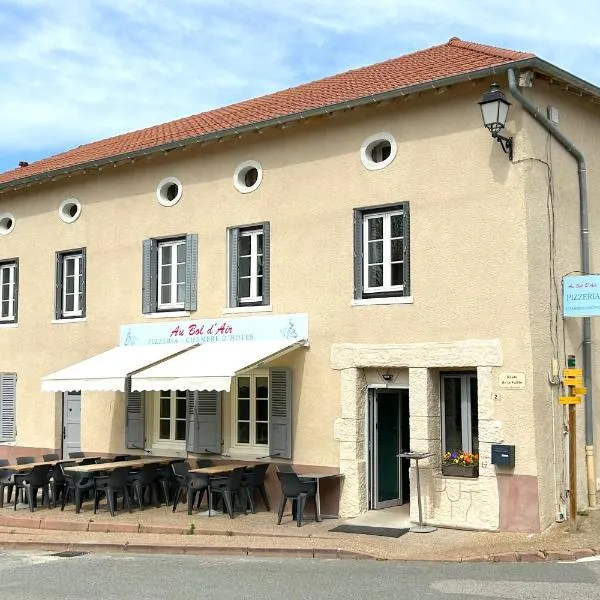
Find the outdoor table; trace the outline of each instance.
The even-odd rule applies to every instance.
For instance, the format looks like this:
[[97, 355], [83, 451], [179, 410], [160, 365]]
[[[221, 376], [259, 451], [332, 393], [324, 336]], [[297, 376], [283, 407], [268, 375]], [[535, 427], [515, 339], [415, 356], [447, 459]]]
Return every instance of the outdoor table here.
[[78, 459], [63, 459], [51, 461], [36, 462], [32, 463], [28, 463], [17, 465], [9, 465], [2, 467], [2, 470], [8, 470], [15, 473], [22, 473], [27, 472], [37, 466], [47, 465], [51, 465], [53, 466], [62, 463], [75, 461], [79, 462], [84, 459], [82, 458]]
[[105, 471], [111, 471], [117, 468], [124, 467], [129, 467], [133, 469], [142, 467], [147, 464], [170, 464], [170, 463], [180, 459], [181, 458], [167, 457], [143, 457], [139, 459], [92, 464], [75, 466], [71, 465], [65, 467], [65, 471], [69, 471], [83, 473], [89, 473]]
[[419, 524], [410, 528], [409, 531], [416, 533], [429, 533], [437, 530], [437, 527], [423, 525], [420, 481], [419, 460], [431, 457], [434, 453], [403, 452], [398, 454], [399, 457], [415, 460], [417, 488], [418, 511], [419, 517]]
[[[315, 502], [317, 510], [317, 514], [320, 515], [319, 523], [323, 518], [338, 518], [332, 515], [321, 515], [320, 498], [320, 480], [323, 479], [335, 477], [341, 477], [341, 473], [315, 473], [307, 472], [305, 473], [297, 473], [298, 478], [301, 480], [305, 479], [316, 480], [316, 487]], [[294, 508], [292, 513], [295, 514]]]

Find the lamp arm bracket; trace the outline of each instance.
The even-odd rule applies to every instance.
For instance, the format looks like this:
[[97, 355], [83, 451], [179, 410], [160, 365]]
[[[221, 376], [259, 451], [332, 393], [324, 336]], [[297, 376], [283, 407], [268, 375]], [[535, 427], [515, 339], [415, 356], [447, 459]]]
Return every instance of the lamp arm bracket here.
[[508, 154], [509, 161], [512, 161], [513, 157], [513, 137], [505, 137], [497, 133], [492, 135], [500, 144], [504, 152]]

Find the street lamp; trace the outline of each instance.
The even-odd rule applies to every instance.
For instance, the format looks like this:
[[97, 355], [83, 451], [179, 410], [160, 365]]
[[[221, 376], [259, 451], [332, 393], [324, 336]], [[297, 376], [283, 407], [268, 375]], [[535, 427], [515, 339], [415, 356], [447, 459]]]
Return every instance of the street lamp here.
[[484, 125], [490, 132], [493, 138], [499, 142], [504, 152], [508, 154], [510, 160], [512, 161], [513, 155], [513, 138], [508, 138], [500, 135], [499, 132], [504, 128], [511, 103], [507, 101], [503, 93], [497, 84], [493, 83], [488, 91], [484, 93], [479, 103], [481, 110]]

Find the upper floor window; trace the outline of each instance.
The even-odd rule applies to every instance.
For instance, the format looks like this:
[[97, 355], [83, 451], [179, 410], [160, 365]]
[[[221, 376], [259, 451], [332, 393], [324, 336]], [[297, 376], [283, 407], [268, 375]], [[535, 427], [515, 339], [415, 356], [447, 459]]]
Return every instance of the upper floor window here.
[[409, 214], [408, 203], [392, 206], [358, 210], [354, 210], [355, 284], [355, 299], [367, 298], [410, 296], [409, 259]]
[[55, 315], [56, 319], [64, 319], [85, 317], [86, 254], [84, 249], [56, 252], [56, 286]]
[[185, 310], [189, 311], [196, 310], [197, 304], [197, 249], [198, 243], [196, 234], [190, 234], [166, 238], [156, 238], [143, 241], [143, 265], [142, 312], [146, 314], [162, 311]]
[[12, 259], [0, 262], [0, 322], [7, 323], [15, 323], [18, 319], [17, 311], [18, 279], [18, 259]]
[[229, 229], [229, 301], [230, 307], [269, 305], [270, 301], [270, 233], [269, 222], [257, 225]]

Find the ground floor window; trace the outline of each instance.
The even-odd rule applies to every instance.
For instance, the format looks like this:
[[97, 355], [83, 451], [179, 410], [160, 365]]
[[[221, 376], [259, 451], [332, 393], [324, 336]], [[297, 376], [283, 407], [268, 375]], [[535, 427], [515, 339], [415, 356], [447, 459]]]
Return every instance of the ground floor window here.
[[477, 378], [476, 373], [442, 373], [441, 378], [442, 439], [443, 452], [454, 452], [479, 453], [478, 426], [478, 411]]
[[174, 390], [164, 390], [159, 392], [158, 397], [158, 417], [157, 421], [158, 429], [156, 439], [163, 442], [177, 442], [186, 440], [186, 408], [187, 396], [186, 391]]
[[248, 447], [268, 447], [269, 441], [269, 407], [270, 395], [268, 374], [254, 374], [250, 375], [237, 377], [235, 381], [234, 394], [234, 445]]

